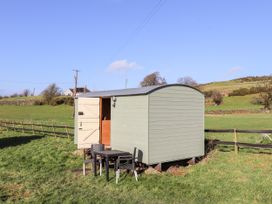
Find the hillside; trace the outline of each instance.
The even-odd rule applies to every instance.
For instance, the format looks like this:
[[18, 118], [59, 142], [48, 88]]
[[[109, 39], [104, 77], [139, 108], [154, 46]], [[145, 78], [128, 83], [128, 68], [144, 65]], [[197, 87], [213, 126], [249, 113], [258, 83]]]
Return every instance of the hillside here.
[[220, 91], [222, 94], [227, 95], [230, 93], [234, 90], [236, 90], [240, 88], [249, 88], [258, 86], [262, 86], [263, 82], [267, 80], [272, 80], [272, 76], [258, 76], [254, 77], [250, 76], [251, 77], [247, 77], [239, 78], [227, 81], [213, 82], [205, 84], [201, 84], [199, 88], [203, 91], [207, 91], [214, 90]]

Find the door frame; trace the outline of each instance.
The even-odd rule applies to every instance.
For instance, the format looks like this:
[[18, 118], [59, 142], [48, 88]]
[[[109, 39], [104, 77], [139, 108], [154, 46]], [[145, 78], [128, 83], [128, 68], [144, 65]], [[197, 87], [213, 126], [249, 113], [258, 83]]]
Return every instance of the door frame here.
[[[105, 97], [107, 98], [99, 97], [99, 143], [102, 144], [102, 135], [103, 137], [102, 123], [103, 117], [102, 119], [103, 115], [103, 99], [109, 99], [110, 101], [110, 107], [111, 105], [111, 97]], [[109, 146], [111, 146], [111, 122], [110, 125], [110, 142]], [[111, 115], [111, 110], [110, 113]]]

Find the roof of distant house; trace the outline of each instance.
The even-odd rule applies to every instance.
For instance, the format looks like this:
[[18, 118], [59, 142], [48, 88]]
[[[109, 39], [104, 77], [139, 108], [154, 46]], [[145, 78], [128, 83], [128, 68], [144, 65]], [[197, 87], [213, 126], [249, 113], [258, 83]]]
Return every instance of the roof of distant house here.
[[[87, 88], [83, 87], [78, 87], [77, 89], [76, 87], [76, 92], [79, 93], [86, 93], [91, 91]], [[74, 88], [72, 88], [68, 89], [72, 92], [74, 91]]]

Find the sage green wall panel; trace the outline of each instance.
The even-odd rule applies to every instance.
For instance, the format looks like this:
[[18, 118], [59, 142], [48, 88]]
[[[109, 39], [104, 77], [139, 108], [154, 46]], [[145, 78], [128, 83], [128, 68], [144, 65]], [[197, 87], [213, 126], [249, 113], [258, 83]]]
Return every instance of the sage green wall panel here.
[[113, 107], [113, 101], [110, 103], [112, 104], [111, 111], [111, 143], [112, 149], [117, 149], [132, 152], [134, 147], [137, 147], [142, 153], [142, 162], [148, 163], [148, 95], [142, 95], [140, 96], [128, 96], [116, 97], [115, 107]]
[[149, 95], [149, 164], [189, 158], [204, 155], [204, 96], [199, 92], [191, 88], [180, 86], [173, 86], [160, 89], [154, 92]]

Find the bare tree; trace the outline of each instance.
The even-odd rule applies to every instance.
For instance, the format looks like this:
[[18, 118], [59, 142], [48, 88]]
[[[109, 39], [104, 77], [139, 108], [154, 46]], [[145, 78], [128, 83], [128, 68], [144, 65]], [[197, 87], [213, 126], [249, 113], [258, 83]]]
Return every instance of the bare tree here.
[[264, 109], [269, 110], [271, 110], [272, 102], [272, 80], [268, 80], [266, 81], [265, 81], [263, 86], [264, 88], [264, 90], [261, 94], [260, 92], [260, 96], [259, 96], [262, 101], [263, 105], [264, 105]]
[[140, 86], [143, 87], [155, 85], [162, 85], [167, 84], [167, 83], [164, 77], [161, 77], [159, 72], [154, 72], [150, 74], [146, 76], [145, 76], [142, 82], [140, 82]]
[[185, 76], [187, 77], [182, 77], [178, 78], [177, 82], [181, 84], [183, 84], [195, 87], [196, 86], [199, 84], [191, 77], [189, 76]]
[[22, 95], [26, 97], [31, 95], [31, 93], [29, 89], [25, 89], [22, 94]]
[[53, 100], [56, 96], [60, 96], [61, 94], [59, 86], [58, 88], [57, 86], [54, 82], [53, 84], [50, 84], [42, 93], [43, 98], [45, 102], [45, 103], [50, 104], [51, 104]]

